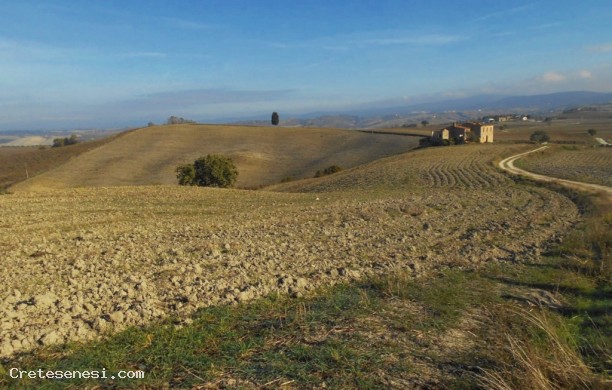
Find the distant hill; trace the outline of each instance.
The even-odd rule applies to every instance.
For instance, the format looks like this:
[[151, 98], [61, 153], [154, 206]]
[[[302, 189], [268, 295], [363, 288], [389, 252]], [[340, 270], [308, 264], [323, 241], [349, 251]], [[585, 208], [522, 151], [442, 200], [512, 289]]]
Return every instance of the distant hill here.
[[529, 111], [560, 110], [573, 107], [595, 104], [609, 103], [612, 99], [612, 93], [606, 93], [586, 92], [583, 91], [579, 92], [567, 92], [542, 95], [518, 96], [504, 98], [492, 104], [489, 108], [512, 109], [522, 109]]
[[384, 157], [405, 152], [418, 146], [420, 137], [374, 134], [338, 129], [231, 126], [211, 125], [175, 125], [171, 126], [156, 126], [135, 130], [104, 145], [72, 159], [60, 167], [12, 187], [13, 191], [74, 187], [168, 184], [176, 184], [175, 169], [180, 164], [193, 162], [196, 158], [211, 153], [225, 154], [232, 158], [239, 171], [237, 186], [243, 188], [255, 187], [276, 183], [287, 177], [297, 178], [312, 177], [316, 171], [334, 165], [349, 168]]
[[[334, 112], [305, 114], [283, 118], [281, 112], [281, 125], [286, 126], [306, 126], [348, 128], [359, 128], [363, 129], [401, 126], [405, 124], [418, 124], [424, 119], [431, 123], [445, 123], [473, 118], [488, 113], [503, 112], [514, 112], [522, 114], [546, 113], [588, 105], [608, 103], [612, 101], [612, 93], [605, 93], [578, 91], [547, 94], [518, 96], [486, 95], [480, 95], [462, 98], [406, 105], [390, 105], [383, 107], [366, 107], [358, 109]], [[270, 120], [248, 120], [239, 123], [253, 125], [268, 125]]]

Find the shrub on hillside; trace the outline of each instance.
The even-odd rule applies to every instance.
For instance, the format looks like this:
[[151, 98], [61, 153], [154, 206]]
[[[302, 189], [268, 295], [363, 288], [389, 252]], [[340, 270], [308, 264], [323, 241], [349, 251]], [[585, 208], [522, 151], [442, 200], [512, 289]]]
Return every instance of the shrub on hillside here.
[[550, 139], [549, 135], [544, 131], [542, 130], [536, 130], [531, 134], [530, 139], [532, 142], [536, 142], [541, 143], [548, 142]]
[[233, 186], [236, 181], [238, 174], [237, 169], [230, 158], [220, 155], [209, 155], [195, 160], [194, 164], [188, 164], [182, 165], [176, 168], [177, 178], [180, 185], [193, 185], [225, 188]]
[[78, 143], [78, 141], [77, 136], [73, 134], [69, 137], [61, 138], [55, 138], [53, 141], [53, 147], [59, 147], [71, 145]]
[[589, 135], [594, 136], [597, 134], [597, 130], [592, 128], [590, 129], [587, 130], [587, 131]]
[[338, 172], [342, 170], [342, 168], [336, 165], [333, 165], [329, 167], [324, 169], [325, 170], [318, 170], [315, 175], [315, 177], [321, 177], [326, 175], [330, 175]]

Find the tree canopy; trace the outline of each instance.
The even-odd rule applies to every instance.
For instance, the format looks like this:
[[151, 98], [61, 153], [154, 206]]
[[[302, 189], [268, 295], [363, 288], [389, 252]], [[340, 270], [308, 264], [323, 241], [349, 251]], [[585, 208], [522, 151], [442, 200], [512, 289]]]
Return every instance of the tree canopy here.
[[59, 147], [71, 145], [78, 143], [78, 141], [77, 136], [74, 134], [69, 137], [61, 138], [55, 138], [53, 141], [53, 147]]
[[547, 142], [550, 140], [550, 136], [545, 131], [541, 130], [536, 130], [531, 134], [530, 139], [531, 141], [541, 143]]
[[222, 155], [209, 154], [208, 156], [198, 158], [193, 164], [189, 164], [181, 165], [176, 168], [176, 176], [180, 185], [191, 185], [215, 187], [219, 187], [223, 188], [232, 187], [235, 183], [238, 175], [238, 171], [230, 158]]

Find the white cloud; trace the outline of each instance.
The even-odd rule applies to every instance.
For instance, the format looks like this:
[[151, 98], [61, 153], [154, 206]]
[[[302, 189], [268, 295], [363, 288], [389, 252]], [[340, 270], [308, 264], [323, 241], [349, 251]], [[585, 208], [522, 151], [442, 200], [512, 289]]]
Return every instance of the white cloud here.
[[457, 35], [437, 34], [429, 34], [425, 35], [413, 35], [373, 39], [367, 39], [363, 41], [363, 43], [375, 45], [384, 45], [407, 44], [432, 45], [440, 45], [452, 43], [466, 39], [464, 36]]
[[170, 17], [161, 18], [169, 24], [174, 27], [183, 29], [188, 30], [202, 30], [211, 29], [215, 27], [210, 24], [203, 23], [184, 19]]
[[546, 29], [559, 26], [563, 24], [560, 22], [553, 22], [551, 23], [546, 23], [529, 27], [530, 30], [539, 30]]
[[471, 22], [477, 22], [487, 20], [493, 18], [498, 18], [507, 17], [514, 14], [523, 12], [528, 10], [533, 7], [533, 4], [527, 4], [525, 5], [519, 6], [512, 8], [491, 13], [483, 15], [472, 20]]
[[608, 43], [604, 44], [590, 46], [589, 45], [588, 50], [594, 52], [602, 52], [600, 53], [612, 52], [612, 43]]
[[400, 30], [383, 30], [379, 31], [365, 31], [342, 35], [321, 37], [310, 41], [288, 42], [260, 42], [272, 47], [282, 49], [322, 49], [327, 51], [340, 52], [344, 52], [357, 48], [361, 49], [365, 46], [417, 45], [444, 45], [466, 40], [470, 38], [463, 35], [442, 33], [437, 33], [421, 34], [410, 31]]
[[564, 81], [568, 78], [564, 75], [553, 71], [549, 72], [547, 72], [540, 76], [538, 80], [551, 83], [555, 83], [559, 82]]
[[130, 53], [124, 54], [125, 57], [132, 58], [165, 58], [167, 55], [165, 53], [157, 52], [132, 52], [134, 53]]
[[586, 70], [580, 70], [582, 71], [578, 72], [578, 76], [581, 78], [589, 79], [592, 78], [592, 73], [590, 71]]
[[17, 59], [21, 63], [31, 60], [47, 60], [63, 58], [73, 53], [75, 51], [69, 49], [45, 44], [40, 42], [30, 41], [17, 41], [0, 37], [0, 60], [13, 59]]

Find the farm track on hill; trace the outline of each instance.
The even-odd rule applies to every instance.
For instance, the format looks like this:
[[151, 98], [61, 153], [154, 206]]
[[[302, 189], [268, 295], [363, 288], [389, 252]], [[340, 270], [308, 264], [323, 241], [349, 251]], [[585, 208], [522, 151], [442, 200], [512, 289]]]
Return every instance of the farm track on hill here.
[[95, 338], [103, 333], [141, 325], [169, 317], [184, 319], [200, 307], [242, 302], [273, 293], [300, 295], [312, 292], [315, 288], [400, 269], [409, 270], [415, 277], [448, 267], [475, 267], [492, 261], [533, 261], [541, 246], [564, 231], [579, 218], [576, 207], [570, 200], [544, 188], [518, 185], [498, 173], [491, 162], [501, 153], [510, 154], [525, 147], [468, 147], [438, 148], [392, 157], [322, 178], [270, 188], [285, 191], [300, 189], [302, 193], [225, 190], [170, 186], [91, 188], [15, 194], [0, 196], [0, 250], [0, 357], [50, 344]]
[[593, 194], [597, 194], [600, 199], [598, 202], [600, 203], [609, 205], [612, 200], [612, 187], [580, 181], [576, 181], [538, 174], [516, 167], [515, 163], [529, 155], [547, 150], [550, 146], [542, 146], [542, 147], [508, 157], [500, 161], [498, 165], [500, 168], [512, 174], [527, 177], [533, 180], [546, 183], [552, 183], [560, 185], [570, 189]]

